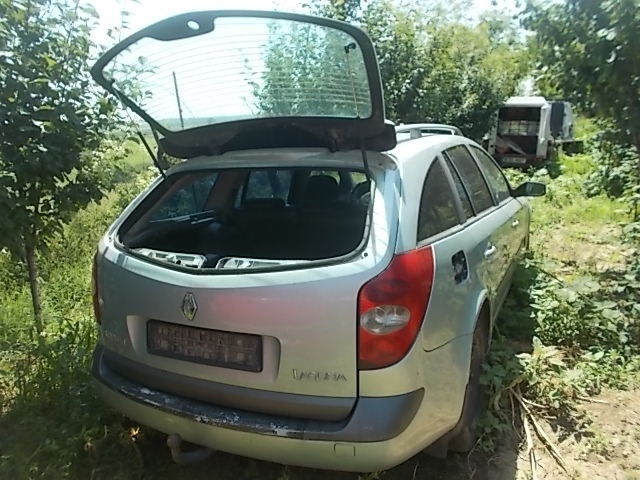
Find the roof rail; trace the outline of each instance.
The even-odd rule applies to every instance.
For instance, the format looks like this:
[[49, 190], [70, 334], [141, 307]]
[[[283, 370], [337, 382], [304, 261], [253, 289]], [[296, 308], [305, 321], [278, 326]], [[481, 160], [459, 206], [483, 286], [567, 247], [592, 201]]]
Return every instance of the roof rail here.
[[462, 133], [458, 127], [451, 125], [435, 123], [422, 123], [418, 124], [414, 124], [400, 125], [395, 127], [396, 133], [410, 133], [410, 139], [416, 139], [421, 137], [426, 134], [439, 134], [458, 135], [462, 135]]

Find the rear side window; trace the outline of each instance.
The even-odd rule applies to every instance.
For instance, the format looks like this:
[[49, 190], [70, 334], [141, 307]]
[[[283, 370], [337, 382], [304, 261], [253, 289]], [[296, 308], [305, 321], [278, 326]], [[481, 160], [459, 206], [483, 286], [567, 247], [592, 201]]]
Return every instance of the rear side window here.
[[217, 177], [217, 173], [209, 174], [202, 176], [186, 186], [178, 190], [165, 199], [153, 214], [151, 220], [158, 220], [169, 219], [199, 213], [203, 211], [212, 188]]
[[455, 198], [450, 186], [449, 181], [442, 166], [441, 162], [436, 160], [428, 172], [423, 187], [418, 217], [418, 223], [417, 242], [425, 239], [459, 224], [459, 220], [456, 207]]
[[510, 189], [507, 181], [502, 172], [493, 159], [486, 153], [482, 150], [472, 145], [472, 148], [489, 184], [494, 192], [499, 203], [511, 197]]
[[471, 201], [476, 213], [479, 213], [493, 206], [493, 200], [488, 187], [476, 163], [471, 154], [464, 145], [459, 145], [444, 151], [459, 174], [466, 190], [469, 194]]

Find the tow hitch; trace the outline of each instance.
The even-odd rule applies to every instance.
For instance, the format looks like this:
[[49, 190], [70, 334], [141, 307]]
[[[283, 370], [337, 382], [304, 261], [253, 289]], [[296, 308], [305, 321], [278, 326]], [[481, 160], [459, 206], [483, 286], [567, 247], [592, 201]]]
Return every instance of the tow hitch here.
[[201, 461], [209, 457], [215, 450], [203, 447], [192, 451], [183, 451], [181, 447], [183, 440], [178, 434], [172, 434], [167, 437], [167, 445], [170, 450], [172, 458], [178, 465], [190, 465]]

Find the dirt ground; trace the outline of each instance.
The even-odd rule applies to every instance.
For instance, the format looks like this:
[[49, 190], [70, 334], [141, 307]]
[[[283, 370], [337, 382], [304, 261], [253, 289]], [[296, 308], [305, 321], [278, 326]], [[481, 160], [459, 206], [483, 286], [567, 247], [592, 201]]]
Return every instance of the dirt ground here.
[[[640, 480], [640, 408], [640, 391], [607, 391], [597, 397], [582, 403], [578, 409], [585, 414], [584, 418], [585, 424], [579, 433], [558, 428], [554, 431], [549, 422], [543, 422], [543, 426], [552, 441], [558, 449], [568, 468], [565, 472], [536, 438], [535, 444], [536, 466], [536, 480], [577, 479]], [[526, 451], [526, 446], [522, 443], [518, 451], [512, 446], [504, 445], [489, 463], [494, 465], [486, 469], [487, 477], [475, 476], [466, 478], [508, 479], [523, 480], [533, 478], [530, 459]], [[515, 475], [512, 474], [514, 455], [516, 459]]]

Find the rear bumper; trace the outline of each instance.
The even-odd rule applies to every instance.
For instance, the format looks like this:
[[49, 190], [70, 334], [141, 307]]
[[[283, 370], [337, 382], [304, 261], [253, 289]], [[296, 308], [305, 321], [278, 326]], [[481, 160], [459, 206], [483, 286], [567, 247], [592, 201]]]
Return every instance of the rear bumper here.
[[410, 457], [422, 448], [411, 435], [401, 440], [423, 403], [425, 390], [421, 389], [406, 394], [387, 397], [360, 397], [348, 418], [341, 421], [308, 420], [261, 414], [218, 406], [165, 393], [128, 380], [111, 370], [104, 360], [104, 350], [98, 346], [94, 355], [92, 370], [99, 395], [115, 409], [143, 424], [168, 434], [178, 434], [187, 441], [227, 452], [280, 463], [327, 469], [358, 471], [374, 471], [389, 468], [398, 464]]

